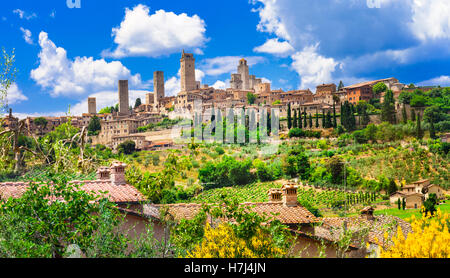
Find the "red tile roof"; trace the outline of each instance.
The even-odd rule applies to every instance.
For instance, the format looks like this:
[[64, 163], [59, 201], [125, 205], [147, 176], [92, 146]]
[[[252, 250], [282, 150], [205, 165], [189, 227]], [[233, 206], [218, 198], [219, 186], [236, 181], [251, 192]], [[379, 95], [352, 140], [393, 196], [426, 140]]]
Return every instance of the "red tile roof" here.
[[[400, 226], [405, 237], [412, 232], [411, 224], [397, 217], [384, 215], [375, 216], [375, 220], [368, 220], [361, 216], [355, 217], [341, 217], [321, 218], [323, 225], [315, 227], [315, 236], [321, 237], [330, 241], [338, 241], [343, 228], [344, 222], [347, 222], [347, 228], [354, 232], [362, 231], [364, 229], [368, 229], [368, 241], [371, 243], [379, 243], [383, 244], [384, 234], [386, 231], [388, 234], [388, 239], [392, 238], [397, 231], [397, 227]], [[385, 242], [384, 245], [389, 246], [393, 242]]]
[[[118, 203], [135, 203], [145, 201], [146, 199], [136, 188], [132, 186], [127, 184], [123, 185], [114, 185], [108, 180], [96, 180], [92, 181], [71, 181], [70, 184], [76, 185], [80, 185], [80, 189], [90, 193], [94, 193], [96, 195], [101, 195], [108, 198], [111, 202]], [[3, 200], [11, 198], [18, 198], [22, 196], [28, 189], [29, 183], [22, 182], [10, 183], [0, 183], [0, 200]]]
[[[318, 219], [310, 212], [306, 208], [299, 206], [286, 207], [282, 202], [268, 202], [266, 203], [243, 203], [242, 205], [246, 206], [252, 211], [262, 216], [272, 217], [284, 224], [309, 224], [318, 222]], [[183, 219], [193, 219], [202, 209], [202, 204], [184, 204], [156, 205], [150, 204], [144, 206], [143, 214], [147, 216], [159, 219], [160, 217], [160, 209], [164, 207], [168, 207], [168, 213], [173, 216], [174, 220], [178, 222]]]

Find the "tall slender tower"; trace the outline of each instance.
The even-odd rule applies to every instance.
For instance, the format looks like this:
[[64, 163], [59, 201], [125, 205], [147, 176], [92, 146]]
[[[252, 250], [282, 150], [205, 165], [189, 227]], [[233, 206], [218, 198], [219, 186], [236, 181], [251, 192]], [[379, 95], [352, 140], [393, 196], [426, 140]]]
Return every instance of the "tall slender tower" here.
[[96, 108], [96, 98], [94, 97], [89, 97], [88, 100], [88, 113], [91, 114], [95, 114], [97, 113]]
[[119, 115], [128, 115], [130, 114], [129, 105], [129, 97], [128, 84], [128, 80], [119, 80], [119, 85], [118, 83], [119, 91]]
[[244, 90], [248, 90], [250, 89], [249, 78], [250, 80], [249, 72], [249, 68], [245, 59], [241, 59], [239, 62], [238, 70], [238, 74], [242, 75], [241, 76], [242, 84], [242, 89]]
[[165, 97], [165, 91], [164, 76], [164, 72], [160, 71], [155, 71], [154, 73], [154, 77], [153, 81], [154, 85], [154, 104], [157, 105], [158, 105], [160, 100]]
[[181, 91], [185, 92], [195, 90], [197, 86], [195, 76], [195, 59], [193, 55], [194, 54], [185, 53], [183, 49], [182, 56], [182, 57], [180, 61], [181, 71]]

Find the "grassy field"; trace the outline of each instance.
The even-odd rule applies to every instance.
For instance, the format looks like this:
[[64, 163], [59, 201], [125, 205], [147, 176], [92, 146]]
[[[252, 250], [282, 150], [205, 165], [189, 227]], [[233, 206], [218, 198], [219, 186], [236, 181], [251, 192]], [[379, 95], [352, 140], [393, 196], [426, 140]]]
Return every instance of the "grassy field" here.
[[[409, 218], [413, 215], [417, 218], [421, 217], [420, 209], [412, 209], [400, 210], [397, 208], [391, 208], [393, 209], [388, 209], [375, 211], [375, 215], [379, 215], [384, 214], [389, 215], [396, 216], [405, 220]], [[442, 204], [437, 207], [443, 212], [445, 212], [450, 213], [450, 202], [448, 199], [445, 204]]]

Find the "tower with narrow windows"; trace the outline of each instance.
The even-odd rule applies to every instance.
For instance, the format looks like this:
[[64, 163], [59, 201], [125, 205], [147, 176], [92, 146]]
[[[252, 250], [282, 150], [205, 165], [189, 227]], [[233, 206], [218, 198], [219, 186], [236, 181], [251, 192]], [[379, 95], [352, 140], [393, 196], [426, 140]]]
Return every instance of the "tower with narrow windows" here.
[[196, 90], [197, 86], [195, 76], [195, 60], [194, 55], [189, 53], [185, 53], [183, 49], [182, 56], [180, 63], [181, 85], [181, 90], [182, 92], [186, 92]]

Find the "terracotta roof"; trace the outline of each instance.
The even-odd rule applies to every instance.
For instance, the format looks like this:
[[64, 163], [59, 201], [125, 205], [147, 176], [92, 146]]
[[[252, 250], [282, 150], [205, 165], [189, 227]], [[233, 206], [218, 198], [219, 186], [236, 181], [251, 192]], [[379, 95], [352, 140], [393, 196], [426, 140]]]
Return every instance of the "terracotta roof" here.
[[[281, 202], [268, 202], [264, 203], [243, 203], [242, 205], [246, 206], [252, 211], [260, 215], [265, 215], [268, 217], [273, 217], [284, 224], [306, 224], [318, 222], [318, 219], [310, 212], [306, 208], [299, 206], [287, 207]], [[161, 205], [156, 205], [150, 204], [144, 206], [143, 214], [150, 217], [159, 218], [160, 214], [159, 210], [163, 207], [168, 207], [168, 213], [172, 215], [175, 221], [179, 221], [182, 219], [193, 219], [202, 209], [202, 204], [183, 204]]]
[[[127, 184], [123, 185], [114, 185], [108, 180], [95, 180], [93, 181], [71, 181], [70, 184], [77, 185], [81, 185], [80, 188], [85, 191], [94, 193], [96, 195], [101, 195], [107, 197], [111, 202], [118, 203], [135, 203], [147, 200], [137, 189], [132, 186]], [[18, 182], [16, 183], [0, 183], [0, 199], [18, 198], [22, 196], [28, 189], [29, 183]]]
[[343, 88], [346, 89], [352, 89], [365, 86], [369, 86], [374, 85], [380, 82], [386, 81], [394, 78], [385, 78], [387, 79], [383, 79], [377, 80], [364, 82], [352, 85]]
[[[365, 229], [369, 229], [368, 240], [371, 243], [383, 242], [385, 232], [388, 232], [388, 238], [392, 238], [396, 234], [398, 225], [400, 226], [405, 237], [410, 233], [412, 233], [411, 225], [407, 222], [398, 217], [386, 215], [375, 216], [375, 220], [368, 220], [361, 216], [355, 217], [342, 217], [322, 218], [324, 225], [315, 227], [315, 235], [331, 241], [338, 241], [345, 221], [347, 222], [347, 228], [355, 232], [361, 231]], [[385, 245], [390, 245], [390, 242], [386, 242]]]

